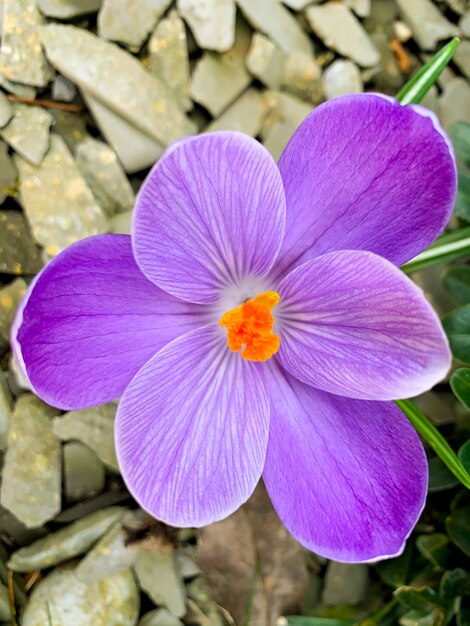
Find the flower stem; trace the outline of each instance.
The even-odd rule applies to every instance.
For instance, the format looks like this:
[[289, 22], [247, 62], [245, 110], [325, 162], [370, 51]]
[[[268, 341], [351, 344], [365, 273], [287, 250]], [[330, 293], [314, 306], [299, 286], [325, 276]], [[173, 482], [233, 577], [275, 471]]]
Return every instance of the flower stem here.
[[404, 105], [414, 103], [419, 103], [424, 97], [431, 87], [437, 80], [440, 75], [452, 58], [460, 42], [459, 38], [455, 37], [430, 59], [399, 91], [396, 97], [399, 102]]
[[421, 436], [432, 448], [447, 467], [466, 488], [470, 490], [470, 475], [466, 470], [464, 466], [445, 439], [431, 422], [410, 399], [396, 401], [397, 405], [408, 418], [416, 430]]
[[406, 263], [401, 268], [405, 273], [409, 274], [446, 261], [450, 261], [470, 255], [470, 227], [466, 227], [445, 234], [440, 237], [429, 248]]

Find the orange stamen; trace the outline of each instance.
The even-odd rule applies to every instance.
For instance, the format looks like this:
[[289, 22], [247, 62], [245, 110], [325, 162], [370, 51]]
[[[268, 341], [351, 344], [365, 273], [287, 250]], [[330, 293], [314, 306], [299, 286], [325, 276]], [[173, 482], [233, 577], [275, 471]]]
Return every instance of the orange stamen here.
[[220, 325], [228, 329], [227, 340], [229, 348], [234, 352], [242, 350], [241, 357], [251, 361], [265, 361], [275, 354], [279, 350], [280, 340], [279, 335], [273, 334], [274, 320], [271, 310], [278, 304], [280, 297], [278, 293], [273, 291], [269, 291], [261, 294], [224, 314], [219, 321]]

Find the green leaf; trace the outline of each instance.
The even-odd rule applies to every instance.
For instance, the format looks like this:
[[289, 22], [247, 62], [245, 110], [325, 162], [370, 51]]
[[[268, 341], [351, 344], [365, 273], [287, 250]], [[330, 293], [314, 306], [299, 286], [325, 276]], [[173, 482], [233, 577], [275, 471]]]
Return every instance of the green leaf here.
[[470, 256], [470, 227], [465, 227], [442, 235], [427, 249], [400, 267], [405, 273], [409, 274], [443, 262]]
[[470, 505], [453, 511], [450, 516], [446, 520], [446, 529], [450, 538], [457, 547], [470, 557]]
[[286, 618], [288, 626], [350, 626], [356, 623], [356, 620], [346, 619], [337, 619], [333, 617], [303, 617], [299, 615], [290, 615]]
[[455, 215], [468, 222], [470, 222], [470, 176], [460, 172], [458, 175], [458, 190], [454, 210]]
[[459, 38], [455, 38], [447, 44], [427, 63], [401, 88], [396, 97], [402, 104], [419, 103], [424, 97], [431, 87], [437, 80], [440, 75], [452, 58], [460, 42]]
[[446, 315], [442, 320], [443, 326], [447, 334], [452, 352], [456, 359], [466, 364], [470, 364], [470, 304], [458, 308]]
[[437, 608], [430, 613], [422, 615], [424, 613], [417, 611], [410, 611], [400, 618], [399, 622], [400, 626], [443, 626], [447, 623], [445, 611], [441, 608]]
[[470, 164], [470, 124], [460, 121], [451, 125], [449, 129], [449, 134], [457, 157], [467, 164]]
[[463, 305], [470, 303], [470, 266], [455, 266], [448, 269], [445, 273], [443, 279], [443, 283], [446, 290], [458, 304]]
[[444, 534], [440, 533], [435, 533], [428, 535], [421, 535], [417, 538], [416, 543], [418, 549], [423, 556], [434, 565], [442, 569], [446, 569], [451, 555], [450, 544], [448, 537]]
[[444, 463], [463, 485], [470, 489], [470, 475], [465, 468], [446, 440], [439, 432], [436, 428], [414, 403], [409, 400], [400, 400], [395, 402], [408, 418], [422, 438], [428, 443]]
[[470, 473], [470, 440], [469, 438], [461, 447], [458, 452], [458, 457], [461, 462], [467, 471], [468, 472]]
[[411, 609], [424, 613], [428, 613], [434, 610], [439, 604], [439, 598], [437, 593], [432, 589], [428, 587], [424, 587], [420, 589], [410, 586], [402, 586], [395, 590], [394, 595], [400, 602]]
[[460, 567], [456, 569], [445, 572], [441, 580], [439, 593], [442, 600], [446, 605], [452, 602], [457, 597], [470, 595], [470, 574]]
[[376, 568], [382, 580], [391, 587], [396, 588], [407, 584], [409, 580], [409, 573], [411, 564], [413, 549], [412, 543], [410, 541], [401, 555], [395, 558], [382, 561], [376, 564]]
[[470, 368], [458, 368], [452, 375], [450, 379], [450, 385], [455, 395], [467, 410], [470, 410]]
[[437, 456], [429, 460], [428, 465], [429, 475], [428, 488], [428, 492], [431, 493], [442, 491], [453, 488], [460, 484], [458, 480], [442, 462]]

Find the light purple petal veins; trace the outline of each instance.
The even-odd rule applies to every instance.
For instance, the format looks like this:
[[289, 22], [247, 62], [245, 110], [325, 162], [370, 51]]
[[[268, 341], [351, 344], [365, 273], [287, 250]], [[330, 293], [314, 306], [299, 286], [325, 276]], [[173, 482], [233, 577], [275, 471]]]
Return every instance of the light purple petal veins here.
[[336, 250], [361, 249], [372, 251], [400, 266], [430, 245], [443, 230], [451, 215], [456, 193], [457, 177], [452, 147], [434, 115], [423, 114], [423, 107], [400, 106], [399, 102], [371, 94], [359, 94], [334, 99], [316, 108], [297, 129], [281, 156], [279, 164], [285, 188], [287, 207], [286, 235], [273, 274], [280, 277], [298, 265], [324, 253]]
[[278, 358], [285, 369], [301, 381], [329, 392], [360, 399], [387, 400], [415, 396], [429, 389], [446, 375], [451, 363], [451, 357], [446, 337], [438, 318], [421, 290], [394, 265], [370, 252], [360, 251], [341, 251], [323, 255], [298, 267], [283, 280], [278, 289], [281, 299], [277, 314], [278, 326], [281, 342]]
[[264, 465], [269, 425], [269, 404], [258, 364], [246, 361], [227, 349], [225, 340], [215, 327], [211, 326], [193, 331], [168, 344], [139, 371], [125, 392], [119, 406], [116, 425], [116, 448], [123, 477], [131, 492], [142, 507], [159, 519], [174, 526], [201, 526], [221, 519], [232, 513], [249, 498], [259, 480]]
[[241, 284], [247, 276], [258, 277], [266, 275], [272, 266], [282, 243], [285, 221], [285, 197], [280, 173], [274, 161], [265, 148], [255, 140], [237, 132], [219, 132], [196, 136], [169, 148], [149, 174], [137, 198], [133, 228], [133, 246], [137, 262], [146, 276], [160, 287], [175, 296], [191, 302], [207, 303], [216, 301], [224, 289]]
[[[266, 377], [267, 390], [271, 401], [271, 418], [268, 447], [263, 477], [274, 507], [287, 528], [304, 546], [325, 557], [340, 561], [355, 562], [373, 561], [398, 555], [403, 550], [406, 539], [417, 521], [424, 506], [427, 489], [427, 466], [426, 457], [418, 435], [401, 411], [392, 403], [353, 400], [329, 394], [301, 383], [279, 368]], [[277, 367], [273, 362], [270, 368]]]
[[175, 299], [146, 279], [136, 264], [132, 253], [130, 237], [125, 235], [101, 235], [82, 240], [67, 248], [48, 264], [36, 279], [22, 305], [15, 323], [17, 354], [22, 357], [27, 375], [36, 393], [49, 404], [65, 409], [83, 408], [110, 401], [119, 397], [142, 365], [167, 343], [179, 335], [205, 324], [207, 319], [207, 309]]

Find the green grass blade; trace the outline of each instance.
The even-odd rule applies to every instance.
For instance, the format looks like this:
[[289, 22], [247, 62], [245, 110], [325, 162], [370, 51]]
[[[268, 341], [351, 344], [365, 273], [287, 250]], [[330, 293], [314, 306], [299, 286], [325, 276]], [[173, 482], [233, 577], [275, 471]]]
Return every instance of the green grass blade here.
[[449, 233], [450, 236], [444, 235], [435, 242], [432, 246], [403, 265], [401, 268], [407, 275], [445, 261], [449, 261], [468, 256], [470, 255], [470, 228], [467, 227], [459, 230], [454, 233]]
[[414, 103], [419, 103], [424, 97], [431, 87], [437, 80], [440, 75], [452, 58], [461, 40], [456, 37], [445, 46], [427, 63], [401, 88], [396, 97], [399, 102], [404, 105]]
[[443, 462], [448, 468], [464, 486], [470, 489], [470, 475], [466, 470], [464, 466], [445, 439], [436, 428], [412, 401], [408, 400], [400, 400], [395, 402], [408, 418], [422, 438], [429, 444]]

